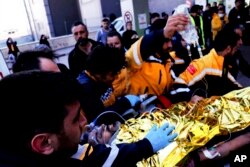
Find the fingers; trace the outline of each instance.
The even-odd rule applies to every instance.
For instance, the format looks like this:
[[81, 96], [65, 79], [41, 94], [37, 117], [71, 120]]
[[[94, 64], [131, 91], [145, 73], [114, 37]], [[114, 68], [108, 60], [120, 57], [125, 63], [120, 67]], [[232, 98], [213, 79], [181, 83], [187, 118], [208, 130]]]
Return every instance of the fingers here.
[[167, 38], [172, 38], [173, 34], [177, 31], [181, 31], [185, 29], [186, 26], [189, 22], [189, 18], [187, 16], [180, 14], [181, 15], [170, 16], [165, 27], [164, 28], [164, 36]]
[[169, 141], [173, 141], [177, 136], [177, 133], [175, 133], [170, 135], [169, 134], [168, 139]]
[[178, 20], [180, 24], [181, 23], [186, 24], [190, 21], [188, 16], [181, 14], [177, 14], [179, 15], [171, 16], [169, 18], [170, 20], [168, 21], [177, 20]]
[[169, 124], [167, 123], [164, 124], [158, 129], [162, 130], [166, 130], [164, 129], [168, 128]]
[[166, 128], [164, 132], [168, 135], [175, 129], [173, 128], [175, 127], [171, 126], [167, 128]]

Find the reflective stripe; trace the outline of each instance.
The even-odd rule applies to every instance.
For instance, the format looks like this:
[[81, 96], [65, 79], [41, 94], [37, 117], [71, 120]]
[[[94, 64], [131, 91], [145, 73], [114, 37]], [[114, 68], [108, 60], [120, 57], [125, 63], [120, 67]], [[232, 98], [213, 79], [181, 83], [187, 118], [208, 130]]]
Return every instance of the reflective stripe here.
[[216, 76], [220, 76], [220, 78], [222, 74], [222, 70], [215, 69], [211, 68], [206, 68], [201, 72], [188, 83], [188, 86], [190, 86], [203, 79], [206, 74], [211, 74]]
[[203, 44], [202, 46], [204, 47], [205, 46], [205, 42], [204, 29], [203, 20], [201, 16], [199, 16], [200, 20], [201, 31]]
[[184, 92], [188, 92], [191, 90], [188, 88], [179, 88], [170, 92], [171, 95], [175, 95], [175, 94]]
[[174, 64], [184, 64], [186, 62], [182, 59], [173, 59], [175, 60]]
[[119, 152], [119, 149], [115, 144], [111, 146], [111, 150], [109, 155], [102, 167], [111, 167]]
[[135, 63], [139, 66], [142, 64], [139, 57], [137, 47], [138, 47], [138, 43], [140, 42], [136, 42], [133, 47], [133, 54], [132, 52], [134, 59]]
[[162, 60], [159, 59], [151, 55], [152, 56], [149, 56], [148, 60], [152, 61], [156, 61], [157, 62], [162, 63]]
[[[89, 145], [90, 144], [85, 144], [83, 145], [78, 145], [78, 149], [76, 153], [75, 154], [71, 156], [71, 158], [76, 159], [83, 160], [85, 156], [87, 149]], [[93, 150], [92, 146], [88, 152], [89, 155]]]
[[228, 80], [230, 80], [235, 84], [239, 86], [239, 87], [243, 87], [240, 83], [236, 81], [234, 77], [233, 77], [229, 72], [227, 77], [230, 79]]
[[[206, 46], [205, 45], [205, 40], [204, 33], [203, 20], [201, 16], [199, 16], [200, 23], [201, 29], [201, 36], [203, 43], [202, 47]], [[191, 16], [190, 17], [190, 18], [192, 25], [196, 26], [194, 18]]]
[[170, 70], [171, 75], [173, 79], [176, 79], [177, 78], [173, 70]]
[[187, 84], [184, 80], [180, 78], [176, 78], [174, 82], [177, 83], [183, 84]]
[[190, 79], [189, 83], [187, 83], [181, 78], [180, 77], [176, 78], [174, 82], [176, 83], [183, 84], [188, 84], [186, 85], [191, 86], [197, 82], [203, 79], [206, 74], [212, 74], [216, 76], [220, 76], [222, 75], [222, 71], [217, 69], [210, 68], [206, 68], [196, 76], [191, 80]]

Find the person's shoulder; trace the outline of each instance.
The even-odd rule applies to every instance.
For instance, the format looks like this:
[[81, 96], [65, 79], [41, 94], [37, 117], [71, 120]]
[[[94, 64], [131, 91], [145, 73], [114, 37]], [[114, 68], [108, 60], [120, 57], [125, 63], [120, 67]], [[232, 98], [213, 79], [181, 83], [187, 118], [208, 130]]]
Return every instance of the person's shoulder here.
[[92, 49], [96, 47], [97, 46], [103, 46], [105, 45], [101, 42], [90, 39], [89, 39], [92, 44]]
[[238, 11], [237, 10], [235, 7], [233, 8], [228, 12], [230, 13]]
[[75, 48], [73, 48], [69, 53], [69, 57], [73, 56], [75, 52]]
[[78, 82], [82, 85], [84, 85], [91, 84], [92, 80], [91, 79], [85, 72], [86, 71], [84, 71], [80, 73], [77, 78]]
[[103, 45], [103, 43], [89, 38], [88, 41], [89, 39], [89, 43], [90, 42], [94, 45]]
[[134, 30], [131, 31], [135, 34], [136, 34], [138, 33]]

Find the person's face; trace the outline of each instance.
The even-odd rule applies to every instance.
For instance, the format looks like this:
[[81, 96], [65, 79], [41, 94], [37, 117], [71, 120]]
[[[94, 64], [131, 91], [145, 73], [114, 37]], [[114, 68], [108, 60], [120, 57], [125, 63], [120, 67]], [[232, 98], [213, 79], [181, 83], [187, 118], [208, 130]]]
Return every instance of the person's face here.
[[242, 30], [240, 28], [236, 28], [235, 31], [236, 34], [240, 36], [241, 39], [242, 37]]
[[56, 63], [51, 60], [47, 58], [39, 58], [40, 64], [40, 70], [43, 71], [49, 71], [56, 72], [60, 72], [60, 70]]
[[12, 38], [8, 38], [8, 43], [12, 43], [13, 41], [13, 39]]
[[235, 29], [235, 32], [238, 36], [239, 34], [240, 39], [238, 40], [237, 45], [238, 49], [242, 44], [243, 46], [242, 35], [242, 30], [240, 28], [236, 28], [238, 29]]
[[58, 136], [58, 147], [57, 151], [61, 153], [68, 153], [68, 155], [72, 155], [73, 154], [77, 151], [78, 147], [79, 142], [80, 144], [81, 133], [82, 135], [82, 130], [86, 124], [88, 122], [87, 121], [83, 114], [81, 114], [82, 110], [79, 102], [75, 102], [71, 104], [66, 106], [66, 110], [68, 111], [68, 115], [65, 118], [63, 124], [63, 130]]
[[237, 45], [236, 46], [232, 48], [232, 55], [234, 55], [239, 48], [243, 43], [241, 38], [237, 41]]
[[218, 14], [224, 14], [224, 11], [222, 10], [218, 10]]
[[127, 31], [128, 30], [132, 30], [132, 23], [130, 22], [128, 22], [126, 26]]
[[227, 55], [231, 56], [235, 54], [238, 50], [239, 48], [242, 44], [242, 39], [240, 38], [237, 42], [237, 44], [233, 47], [229, 47], [230, 49], [227, 53]]
[[169, 52], [172, 48], [173, 47], [172, 44], [171, 40], [167, 42], [164, 42], [163, 47], [162, 48], [164, 53], [165, 53]]
[[94, 77], [96, 80], [97, 81], [105, 84], [109, 86], [112, 86], [113, 81], [116, 79], [117, 79], [118, 76], [120, 72], [119, 72], [115, 74], [112, 72], [110, 72], [104, 76], [96, 74], [95, 76], [94, 74]]
[[120, 40], [117, 36], [112, 36], [114, 37], [108, 37], [107, 39], [107, 43], [109, 47], [111, 47], [121, 49], [122, 48], [122, 44]]
[[74, 36], [74, 38], [77, 42], [80, 37], [86, 39], [84, 38], [88, 38], [88, 32], [86, 27], [82, 25], [77, 25], [79, 26], [74, 26], [72, 29], [72, 33]]
[[207, 5], [206, 8], [207, 11], [209, 11], [211, 7], [210, 5]]
[[102, 21], [102, 26], [104, 29], [108, 29], [109, 27], [109, 22], [105, 22], [107, 21], [103, 22]]
[[182, 47], [186, 48], [187, 44], [185, 40], [183, 39], [182, 38], [181, 43]]
[[235, 5], [237, 8], [241, 8], [245, 6], [244, 5], [242, 1], [237, 1], [235, 4]]
[[108, 144], [112, 136], [119, 128], [121, 123], [118, 121], [117, 121], [113, 124], [107, 125], [101, 124], [103, 125], [92, 127], [94, 128], [90, 130], [89, 135], [89, 140], [88, 140], [92, 145], [101, 144]]

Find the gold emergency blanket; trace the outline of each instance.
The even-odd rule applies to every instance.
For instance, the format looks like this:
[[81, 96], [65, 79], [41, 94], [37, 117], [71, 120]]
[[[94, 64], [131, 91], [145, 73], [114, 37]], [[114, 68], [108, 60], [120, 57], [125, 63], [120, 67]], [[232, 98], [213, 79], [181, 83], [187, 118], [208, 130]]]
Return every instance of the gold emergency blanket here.
[[172, 105], [170, 109], [158, 109], [151, 113], [145, 112], [138, 118], [134, 119], [130, 119], [123, 124], [120, 128], [120, 130], [115, 140], [115, 143], [129, 143], [137, 141], [143, 138], [155, 123], [159, 126], [167, 122], [175, 126], [175, 131], [178, 135], [175, 141], [151, 157], [137, 163], [137, 166], [142, 167], [150, 166], [161, 167], [170, 167], [175, 166], [191, 151], [203, 146], [216, 135], [234, 132], [244, 129], [250, 125], [250, 87], [231, 92], [223, 96], [207, 98], [195, 104], [183, 102]]

